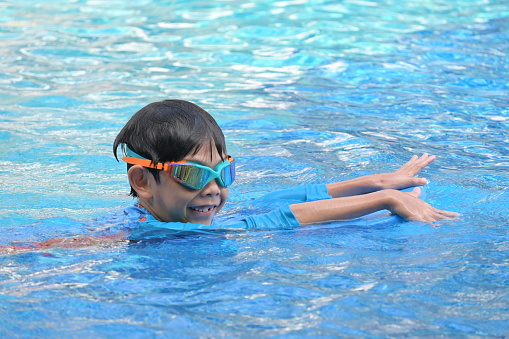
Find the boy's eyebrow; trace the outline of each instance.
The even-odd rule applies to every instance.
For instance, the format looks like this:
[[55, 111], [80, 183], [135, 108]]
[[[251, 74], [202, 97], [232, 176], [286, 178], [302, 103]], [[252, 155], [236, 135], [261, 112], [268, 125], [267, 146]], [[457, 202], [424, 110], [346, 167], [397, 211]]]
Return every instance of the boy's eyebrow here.
[[[218, 154], [219, 155], [221, 160], [211, 167], [206, 163], [202, 161], [193, 159], [187, 159], [187, 157], [185, 157], [180, 161], [189, 161], [200, 164], [201, 165], [206, 166], [212, 169], [216, 168], [214, 167], [216, 166], [225, 160], [226, 160], [231, 156], [226, 153], [226, 154], [222, 156]], [[211, 155], [210, 160], [212, 161], [213, 156], [212, 152]], [[197, 154], [192, 154], [195, 155]]]

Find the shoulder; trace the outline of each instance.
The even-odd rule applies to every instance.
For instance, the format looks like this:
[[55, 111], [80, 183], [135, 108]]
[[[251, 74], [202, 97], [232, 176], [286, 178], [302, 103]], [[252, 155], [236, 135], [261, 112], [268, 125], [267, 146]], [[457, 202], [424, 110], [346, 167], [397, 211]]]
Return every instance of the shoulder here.
[[151, 215], [142, 205], [137, 202], [135, 204], [124, 208], [124, 212], [125, 216], [130, 220], [128, 221], [136, 221], [140, 222], [146, 220], [148, 216], [152, 216]]

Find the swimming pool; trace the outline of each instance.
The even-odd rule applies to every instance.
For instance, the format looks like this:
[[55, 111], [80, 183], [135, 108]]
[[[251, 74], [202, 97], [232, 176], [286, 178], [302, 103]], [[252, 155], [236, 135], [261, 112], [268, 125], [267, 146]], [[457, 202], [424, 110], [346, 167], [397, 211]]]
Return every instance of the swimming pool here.
[[411, 222], [376, 228], [320, 225], [293, 230], [222, 232], [206, 235], [175, 236], [136, 244], [120, 244], [81, 249], [57, 249], [0, 256], [0, 334], [4, 337], [349, 337], [498, 337], [509, 334], [508, 146], [508, 97], [509, 5], [503, 0], [399, 1], [328, 0], [176, 2], [169, 5], [162, 1], [6, 1], [0, 4], [0, 118], [1, 242], [37, 240], [81, 232], [81, 222], [130, 204], [123, 166], [112, 158], [111, 145], [115, 135], [132, 114], [149, 102], [172, 97], [196, 102], [215, 116], [225, 132], [230, 153], [238, 160], [238, 180], [233, 187], [223, 220], [236, 213], [257, 213], [248, 202], [269, 191], [303, 183], [331, 182], [394, 169], [415, 153], [437, 154], [438, 159], [423, 175], [428, 178], [427, 199], [437, 207], [463, 213], [460, 221], [432, 226]]

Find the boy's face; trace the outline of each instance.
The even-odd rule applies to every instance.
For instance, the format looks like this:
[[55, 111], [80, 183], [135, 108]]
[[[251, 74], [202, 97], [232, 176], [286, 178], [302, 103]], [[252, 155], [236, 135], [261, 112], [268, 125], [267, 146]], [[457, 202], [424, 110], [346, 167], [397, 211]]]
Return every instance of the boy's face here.
[[[228, 197], [228, 188], [220, 187], [217, 183], [215, 179], [210, 181], [207, 185], [200, 190], [189, 189], [170, 178], [166, 173], [162, 172], [160, 176], [161, 181], [158, 185], [150, 174], [149, 178], [154, 181], [151, 184], [151, 199], [140, 199], [140, 203], [160, 221], [169, 222], [187, 222], [208, 225], [210, 225], [214, 217], [217, 213], [224, 205]], [[202, 147], [197, 154], [187, 156], [182, 160], [197, 162], [213, 169], [222, 160], [218, 153], [213, 151], [211, 157], [211, 151], [210, 147]]]

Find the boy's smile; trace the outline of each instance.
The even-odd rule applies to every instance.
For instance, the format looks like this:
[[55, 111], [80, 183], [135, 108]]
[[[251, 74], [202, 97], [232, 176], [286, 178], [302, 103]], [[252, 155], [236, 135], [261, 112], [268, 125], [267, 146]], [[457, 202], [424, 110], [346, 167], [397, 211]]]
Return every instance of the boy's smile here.
[[[202, 189], [196, 190], [185, 187], [171, 178], [168, 174], [163, 172], [160, 175], [161, 182], [158, 184], [145, 168], [146, 175], [146, 191], [142, 190], [138, 192], [140, 204], [144, 206], [156, 219], [166, 222], [187, 222], [208, 225], [210, 225], [214, 217], [224, 205], [228, 197], [228, 188], [220, 187], [215, 179], [206, 184]], [[188, 155], [184, 160], [196, 162], [209, 167], [212, 169], [223, 160], [213, 147], [205, 144], [197, 153]]]

